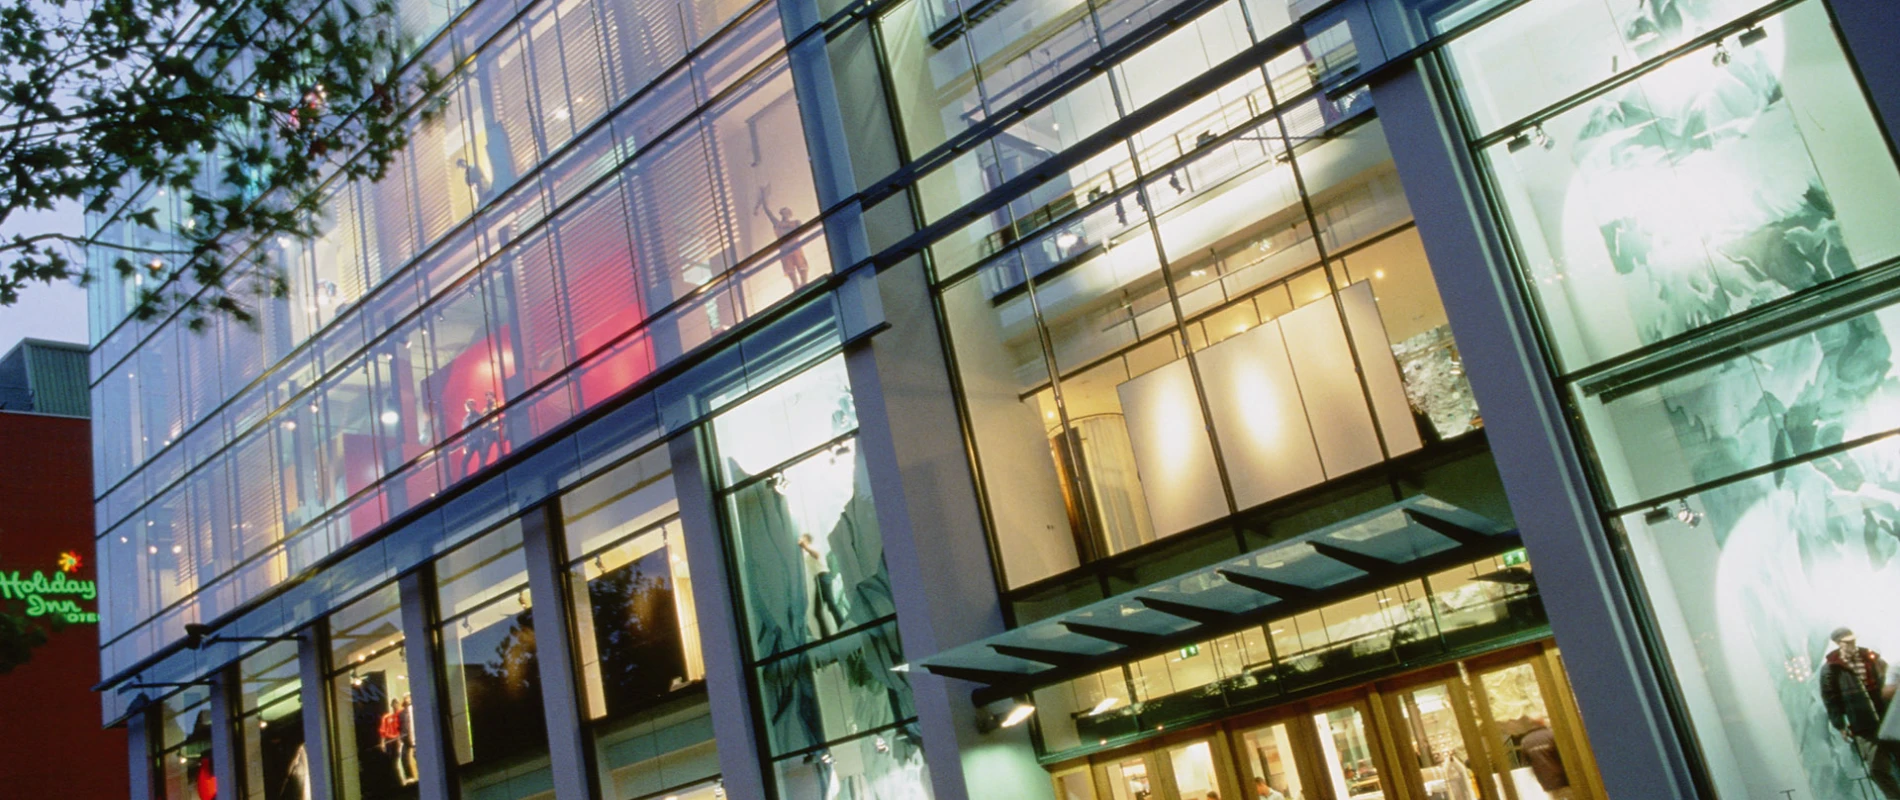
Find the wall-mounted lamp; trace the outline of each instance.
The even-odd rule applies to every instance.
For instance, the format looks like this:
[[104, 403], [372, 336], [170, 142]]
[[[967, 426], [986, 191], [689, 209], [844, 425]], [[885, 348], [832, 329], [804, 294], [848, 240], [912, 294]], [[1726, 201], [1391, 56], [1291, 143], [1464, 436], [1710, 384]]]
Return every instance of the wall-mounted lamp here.
[[1010, 705], [1003, 713], [999, 714], [986, 705], [977, 709], [976, 725], [979, 733], [989, 733], [1000, 729], [1013, 727], [1022, 723], [1035, 713], [1036, 709], [1034, 705], [1018, 701], [1009, 701]]

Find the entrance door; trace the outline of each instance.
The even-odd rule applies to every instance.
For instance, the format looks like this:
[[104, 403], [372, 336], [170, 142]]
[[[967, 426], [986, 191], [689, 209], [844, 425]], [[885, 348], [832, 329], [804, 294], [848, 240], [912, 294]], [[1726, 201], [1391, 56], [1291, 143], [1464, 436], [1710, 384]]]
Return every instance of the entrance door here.
[[1139, 753], [1113, 759], [1101, 765], [1098, 785], [1106, 789], [1106, 800], [1166, 800], [1157, 790], [1161, 786], [1159, 770], [1150, 753]]
[[1542, 656], [1474, 671], [1471, 683], [1486, 743], [1494, 767], [1493, 782], [1503, 800], [1590, 800], [1599, 796], [1594, 789], [1595, 768], [1587, 753], [1577, 744], [1580, 731], [1573, 713]]
[[1381, 760], [1375, 750], [1369, 717], [1361, 703], [1355, 703], [1313, 713], [1312, 720], [1318, 735], [1318, 752], [1321, 776], [1331, 784], [1333, 800], [1383, 800], [1388, 796], [1382, 780]]
[[1201, 738], [1162, 748], [1160, 753], [1167, 763], [1161, 765], [1167, 772], [1166, 781], [1172, 793], [1163, 800], [1207, 800], [1211, 798], [1226, 798], [1235, 796], [1233, 787], [1227, 784], [1227, 776], [1232, 773], [1225, 751], [1215, 739]]
[[1390, 694], [1388, 719], [1394, 720], [1400, 729], [1396, 734], [1402, 760], [1407, 762], [1399, 767], [1414, 796], [1432, 800], [1496, 800], [1482, 792], [1481, 776], [1490, 772], [1481, 753], [1473, 753], [1466, 743], [1479, 741], [1475, 720], [1469, 711], [1469, 701], [1462, 683], [1452, 680], [1439, 681], [1400, 689]]
[[1283, 720], [1239, 731], [1235, 737], [1235, 744], [1243, 774], [1240, 776], [1243, 788], [1240, 795], [1243, 800], [1318, 800], [1323, 796], [1303, 780], [1300, 753], [1310, 751], [1297, 720]]

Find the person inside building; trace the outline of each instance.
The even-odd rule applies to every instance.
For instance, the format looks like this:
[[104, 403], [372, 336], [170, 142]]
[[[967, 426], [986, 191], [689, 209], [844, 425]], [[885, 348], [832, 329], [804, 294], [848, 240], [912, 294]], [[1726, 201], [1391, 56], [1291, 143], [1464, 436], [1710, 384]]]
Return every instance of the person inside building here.
[[1265, 777], [1255, 777], [1255, 794], [1258, 800], [1287, 800], [1286, 796], [1272, 786]]
[[1546, 720], [1526, 718], [1519, 721], [1525, 731], [1518, 740], [1519, 750], [1528, 762], [1535, 778], [1548, 797], [1554, 800], [1570, 800], [1574, 795], [1558, 749], [1556, 739]]
[[[780, 208], [776, 217], [770, 210], [769, 200], [770, 186], [761, 188], [754, 210], [755, 215], [763, 214], [771, 224], [775, 237], [783, 239], [797, 230], [803, 223], [789, 206]], [[780, 266], [795, 289], [801, 287], [809, 280], [809, 265], [798, 242], [787, 240], [779, 244]]]
[[401, 760], [401, 713], [399, 701], [393, 699], [388, 702], [388, 710], [379, 721], [379, 736], [381, 749], [393, 765], [398, 782], [405, 785], [409, 782]]
[[1859, 647], [1855, 633], [1850, 628], [1842, 627], [1832, 632], [1829, 638], [1837, 646], [1827, 654], [1821, 673], [1820, 689], [1829, 724], [1854, 746], [1866, 767], [1868, 776], [1887, 800], [1900, 800], [1900, 742], [1882, 737], [1888, 726], [1883, 725], [1883, 703], [1887, 705], [1889, 664], [1874, 650]]

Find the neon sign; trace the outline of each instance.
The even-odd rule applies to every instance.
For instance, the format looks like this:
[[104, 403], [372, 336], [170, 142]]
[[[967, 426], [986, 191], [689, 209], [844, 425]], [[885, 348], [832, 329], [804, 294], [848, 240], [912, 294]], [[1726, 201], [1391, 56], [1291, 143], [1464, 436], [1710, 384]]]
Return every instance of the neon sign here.
[[19, 600], [26, 602], [26, 614], [30, 617], [54, 616], [72, 624], [98, 624], [97, 609], [89, 610], [81, 607], [81, 603], [95, 601], [97, 596], [96, 582], [68, 576], [79, 568], [81, 560], [76, 553], [61, 553], [59, 567], [50, 577], [44, 572], [35, 570], [29, 578], [22, 578], [20, 571], [0, 572], [0, 599]]

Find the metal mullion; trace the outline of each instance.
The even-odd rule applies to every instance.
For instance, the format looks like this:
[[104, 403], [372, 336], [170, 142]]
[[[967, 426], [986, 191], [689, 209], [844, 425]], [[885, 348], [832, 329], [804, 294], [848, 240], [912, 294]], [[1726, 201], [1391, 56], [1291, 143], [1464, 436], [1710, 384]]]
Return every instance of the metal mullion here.
[[849, 637], [886, 626], [895, 626], [897, 619], [896, 614], [890, 614], [869, 622], [860, 624], [834, 632], [830, 636], [802, 643], [796, 646], [772, 653], [762, 658], [750, 658], [746, 665], [750, 669], [758, 669], [825, 646], [836, 644]]
[[[1390, 461], [1394, 455], [1387, 440], [1354, 333], [1345, 309], [1340, 287], [1332, 269], [1332, 262], [1299, 161], [1294, 142], [1283, 114], [1276, 114], [1275, 121], [1280, 131], [1287, 164], [1293, 177], [1327, 284], [1335, 312], [1338, 316], [1355, 373], [1381, 454], [1381, 462]], [[1275, 100], [1275, 94], [1269, 82], [1266, 89], [1270, 101], [1276, 110], [1284, 107]]]

